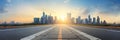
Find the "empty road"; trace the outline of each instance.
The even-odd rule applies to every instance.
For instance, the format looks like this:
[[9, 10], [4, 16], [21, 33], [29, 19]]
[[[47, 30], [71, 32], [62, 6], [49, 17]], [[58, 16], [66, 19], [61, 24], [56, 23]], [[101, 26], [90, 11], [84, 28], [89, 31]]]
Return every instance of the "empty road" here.
[[[6, 29], [0, 29], [0, 40], [23, 40], [29, 38], [27, 39], [36, 40], [101, 40], [99, 39], [104, 40], [120, 40], [120, 31], [114, 30], [105, 29], [99, 28], [94, 28], [82, 26], [68, 25], [61, 24], [57, 25], [46, 25], [42, 26], [38, 25], [24, 28], [20, 28]], [[31, 37], [34, 36], [36, 37]]]

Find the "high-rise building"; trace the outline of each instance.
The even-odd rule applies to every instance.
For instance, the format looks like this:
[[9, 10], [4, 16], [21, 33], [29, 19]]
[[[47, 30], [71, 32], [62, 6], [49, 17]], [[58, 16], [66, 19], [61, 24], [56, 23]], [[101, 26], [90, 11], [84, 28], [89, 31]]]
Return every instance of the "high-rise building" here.
[[91, 24], [92, 22], [91, 16], [89, 14], [88, 16], [88, 24]]
[[100, 18], [101, 17], [97, 16], [97, 24], [100, 24]]
[[44, 11], [40, 21], [41, 24], [47, 24], [47, 16]]
[[94, 16], [93, 19], [92, 24], [96, 24], [96, 18]]
[[34, 23], [37, 24], [39, 23], [39, 18], [34, 18]]
[[67, 23], [71, 23], [72, 22], [71, 17], [71, 13], [68, 13], [67, 16]]
[[44, 20], [43, 24], [48, 24], [48, 15], [45, 15], [44, 19], [43, 22]]
[[87, 17], [85, 20], [85, 24], [88, 24], [89, 23]]
[[[49, 15], [46, 15], [44, 11], [41, 17], [40, 16], [39, 23], [42, 24], [53, 24], [54, 22], [53, 16]], [[36, 17], [34, 20], [36, 24], [36, 20], [37, 22], [38, 20]]]
[[46, 14], [45, 13], [44, 11], [42, 17], [45, 17]]
[[81, 25], [82, 24], [84, 23], [82, 18], [80, 21]]
[[76, 17], [76, 23], [79, 24], [81, 23], [81, 17], [79, 15], [77, 19]]
[[47, 23], [49, 24], [53, 24], [53, 17], [51, 15], [47, 17], [49, 18], [46, 20], [48, 20]]

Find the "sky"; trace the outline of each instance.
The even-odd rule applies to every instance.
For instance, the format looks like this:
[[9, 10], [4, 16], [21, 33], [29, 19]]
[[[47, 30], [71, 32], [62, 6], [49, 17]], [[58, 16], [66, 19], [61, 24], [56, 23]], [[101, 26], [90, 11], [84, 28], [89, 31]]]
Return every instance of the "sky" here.
[[49, 15], [51, 14], [53, 16], [63, 16], [67, 14], [67, 13], [71, 13], [73, 15], [71, 16], [77, 18], [77, 16], [81, 16], [82, 19], [86, 18], [88, 15], [92, 15], [90, 16], [95, 17], [100, 16], [101, 20], [105, 20], [109, 23], [115, 23], [113, 22], [120, 23], [120, 0], [0, 0], [0, 22], [6, 22], [4, 21], [11, 22], [9, 21], [24, 22], [33, 22], [33, 18], [36, 17], [41, 17], [42, 15], [43, 10], [45, 12], [47, 12], [45, 13]]

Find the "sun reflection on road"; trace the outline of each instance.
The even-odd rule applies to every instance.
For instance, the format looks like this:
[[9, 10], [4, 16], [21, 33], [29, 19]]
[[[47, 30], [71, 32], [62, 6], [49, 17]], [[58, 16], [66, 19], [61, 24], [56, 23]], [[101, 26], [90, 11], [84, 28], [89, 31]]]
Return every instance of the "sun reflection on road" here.
[[59, 27], [58, 39], [58, 40], [62, 40], [62, 27]]

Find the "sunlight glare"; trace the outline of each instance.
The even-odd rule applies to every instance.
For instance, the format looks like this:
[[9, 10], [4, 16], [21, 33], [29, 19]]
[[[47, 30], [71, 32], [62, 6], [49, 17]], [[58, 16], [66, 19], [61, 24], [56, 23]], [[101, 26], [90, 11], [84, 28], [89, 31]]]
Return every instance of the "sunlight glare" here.
[[65, 21], [66, 17], [64, 16], [60, 16], [60, 19], [63, 21]]

